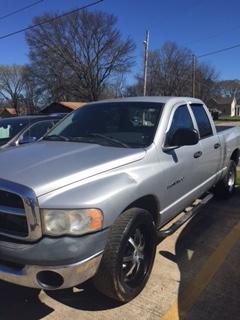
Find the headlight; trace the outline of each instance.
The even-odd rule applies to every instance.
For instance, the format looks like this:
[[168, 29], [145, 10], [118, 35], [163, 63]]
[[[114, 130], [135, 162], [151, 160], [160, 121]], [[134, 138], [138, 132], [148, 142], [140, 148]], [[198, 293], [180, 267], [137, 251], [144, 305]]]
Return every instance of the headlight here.
[[43, 229], [43, 233], [49, 235], [53, 236], [68, 235], [80, 235], [100, 230], [103, 226], [103, 214], [101, 210], [95, 209], [68, 209], [64, 210], [52, 209], [44, 209], [41, 211], [42, 217]]

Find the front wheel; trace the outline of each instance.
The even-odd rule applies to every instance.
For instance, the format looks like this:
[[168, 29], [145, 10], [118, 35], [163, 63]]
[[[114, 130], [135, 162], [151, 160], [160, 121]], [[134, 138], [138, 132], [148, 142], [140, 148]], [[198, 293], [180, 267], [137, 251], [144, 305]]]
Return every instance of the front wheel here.
[[156, 245], [156, 233], [155, 226], [152, 215], [148, 211], [138, 208], [131, 208], [133, 209], [126, 210], [117, 220], [111, 228], [108, 240], [98, 272], [94, 279], [94, 284], [99, 291], [113, 299], [124, 303], [129, 301], [139, 294], [144, 287], [150, 275], [155, 257]]
[[217, 197], [227, 199], [225, 198], [230, 198], [233, 194], [235, 190], [236, 181], [237, 175], [237, 171], [235, 162], [232, 160], [230, 160], [226, 174], [222, 180], [217, 184], [214, 190], [214, 194], [215, 193]]

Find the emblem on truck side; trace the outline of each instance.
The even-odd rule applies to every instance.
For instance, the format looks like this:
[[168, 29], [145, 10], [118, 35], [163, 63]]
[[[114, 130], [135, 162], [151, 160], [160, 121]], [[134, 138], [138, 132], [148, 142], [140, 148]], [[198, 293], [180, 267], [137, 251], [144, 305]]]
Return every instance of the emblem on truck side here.
[[169, 185], [168, 184], [167, 189], [169, 189], [184, 181], [184, 177], [182, 177], [180, 178]]

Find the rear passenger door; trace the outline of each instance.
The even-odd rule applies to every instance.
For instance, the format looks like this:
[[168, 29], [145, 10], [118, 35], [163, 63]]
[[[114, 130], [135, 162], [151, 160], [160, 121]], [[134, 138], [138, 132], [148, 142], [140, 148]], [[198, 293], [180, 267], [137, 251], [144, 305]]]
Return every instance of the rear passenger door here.
[[202, 150], [201, 161], [198, 163], [200, 171], [200, 175], [199, 179], [203, 185], [203, 191], [205, 191], [210, 187], [211, 187], [215, 180], [217, 172], [219, 171], [221, 147], [218, 136], [217, 137], [216, 132], [214, 132], [206, 110], [203, 104], [189, 104], [195, 118], [198, 128], [200, 139], [201, 148]]

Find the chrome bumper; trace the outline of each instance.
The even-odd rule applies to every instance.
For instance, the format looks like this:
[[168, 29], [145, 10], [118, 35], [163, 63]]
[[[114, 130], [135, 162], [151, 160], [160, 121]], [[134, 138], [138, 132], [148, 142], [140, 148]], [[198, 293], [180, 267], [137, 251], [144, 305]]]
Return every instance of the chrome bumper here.
[[[0, 280], [2, 280], [19, 285], [27, 287], [50, 290], [69, 288], [73, 287], [89, 279], [95, 275], [99, 266], [102, 256], [102, 251], [92, 256], [75, 264], [60, 266], [42, 266], [26, 265], [21, 269], [12, 267], [5, 265], [0, 262]], [[57, 278], [59, 280], [56, 282]]]

